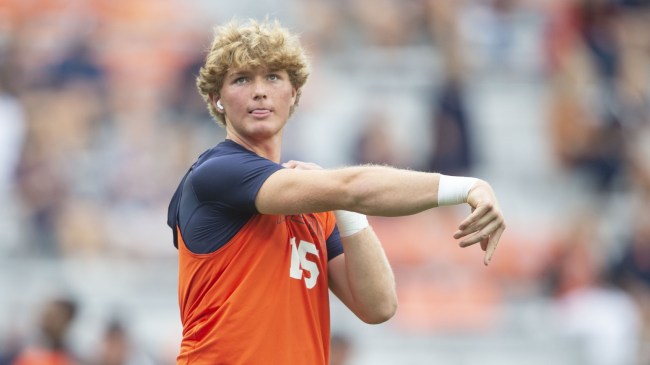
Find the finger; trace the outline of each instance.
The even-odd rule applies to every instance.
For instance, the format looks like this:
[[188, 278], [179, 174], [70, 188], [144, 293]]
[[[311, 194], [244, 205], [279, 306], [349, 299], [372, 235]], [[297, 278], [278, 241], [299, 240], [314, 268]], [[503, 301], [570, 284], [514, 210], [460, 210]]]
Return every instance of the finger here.
[[498, 220], [494, 220], [491, 222], [482, 229], [476, 232], [459, 243], [460, 247], [465, 247], [473, 245], [473, 244], [481, 242], [485, 240], [489, 240], [492, 235], [502, 226], [502, 221]]
[[297, 162], [293, 160], [290, 160], [290, 161], [283, 163], [282, 166], [286, 168], [295, 168]]
[[478, 220], [483, 216], [491, 209], [491, 205], [481, 205], [472, 211], [472, 213], [459, 224], [459, 229], [462, 230], [469, 226]]
[[484, 265], [488, 265], [491, 261], [494, 253], [498, 245], [501, 236], [505, 229], [505, 226], [501, 226], [501, 228], [496, 231], [494, 235], [491, 236], [488, 244], [486, 252], [484, 258]]
[[465, 227], [459, 226], [459, 230], [454, 233], [454, 238], [459, 239], [469, 234], [480, 230], [486, 226], [497, 217], [497, 213], [492, 210], [486, 212], [483, 216], [473, 223]]
[[499, 220], [494, 220], [485, 227], [471, 236], [467, 238], [459, 243], [460, 247], [467, 247], [486, 239], [496, 232], [498, 228], [502, 226], [502, 222]]
[[[489, 239], [491, 238], [486, 238], [480, 242], [481, 249], [484, 251], [486, 251], [489, 243]], [[492, 237], [491, 235], [490, 237]]]

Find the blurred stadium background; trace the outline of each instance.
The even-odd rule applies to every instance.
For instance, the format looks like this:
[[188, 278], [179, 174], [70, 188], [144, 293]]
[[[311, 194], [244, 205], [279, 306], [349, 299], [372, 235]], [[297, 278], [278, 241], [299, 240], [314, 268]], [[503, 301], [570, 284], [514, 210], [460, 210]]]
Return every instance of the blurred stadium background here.
[[105, 0], [0, 0], [0, 364], [11, 364], [10, 357], [39, 340], [44, 322], [62, 323], [47, 308], [59, 298], [76, 303], [76, 314], [66, 335], [68, 347], [83, 364], [174, 364], [181, 334], [176, 295], [176, 254], [166, 222], [166, 208], [173, 189], [193, 158], [223, 138], [223, 131], [210, 119], [193, 82], [215, 25], [230, 19], [271, 16], [300, 34], [312, 58], [313, 73], [285, 136], [284, 160], [301, 159], [332, 167], [367, 162], [483, 178], [493, 183], [509, 225], [491, 266], [484, 267], [479, 249], [459, 249], [450, 235], [468, 207], [450, 207], [399, 219], [372, 218], [396, 273], [400, 307], [394, 320], [380, 326], [363, 325], [332, 298], [332, 323], [339, 365], [422, 364], [556, 364], [615, 365], [650, 364], [650, 1], [644, 0], [279, 0], [257, 1]]

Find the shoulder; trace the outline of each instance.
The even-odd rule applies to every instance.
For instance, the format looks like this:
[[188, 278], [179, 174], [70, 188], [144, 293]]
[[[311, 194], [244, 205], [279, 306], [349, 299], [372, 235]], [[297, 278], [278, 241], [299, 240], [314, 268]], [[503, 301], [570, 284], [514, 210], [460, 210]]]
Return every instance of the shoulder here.
[[279, 170], [284, 169], [281, 165], [260, 156], [231, 141], [226, 140], [199, 158], [190, 176], [190, 185], [200, 202], [211, 201], [219, 201], [233, 207], [240, 207], [245, 206], [247, 210], [257, 211], [255, 207], [255, 198], [260, 188], [269, 176]]

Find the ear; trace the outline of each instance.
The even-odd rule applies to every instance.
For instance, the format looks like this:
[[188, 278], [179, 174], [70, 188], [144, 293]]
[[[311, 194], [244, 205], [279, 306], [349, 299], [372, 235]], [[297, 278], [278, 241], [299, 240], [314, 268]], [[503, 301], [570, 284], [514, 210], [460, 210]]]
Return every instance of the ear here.
[[217, 104], [219, 101], [221, 96], [213, 94], [209, 94], [209, 99], [211, 103], [217, 111], [218, 113], [222, 113], [224, 112], [223, 109], [218, 107]]
[[292, 87], [291, 99], [291, 103], [292, 107], [294, 104], [295, 106], [296, 98], [298, 91], [295, 87]]

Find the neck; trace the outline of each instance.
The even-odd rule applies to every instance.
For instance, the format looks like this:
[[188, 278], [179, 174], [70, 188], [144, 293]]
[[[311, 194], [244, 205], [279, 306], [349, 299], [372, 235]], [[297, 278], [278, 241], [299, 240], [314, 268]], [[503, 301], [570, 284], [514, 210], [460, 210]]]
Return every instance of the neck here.
[[260, 156], [277, 163], [280, 163], [281, 153], [281, 143], [282, 139], [280, 134], [268, 139], [261, 140], [261, 141], [242, 138], [238, 136], [227, 132], [226, 138], [231, 140], [236, 143], [253, 152]]

